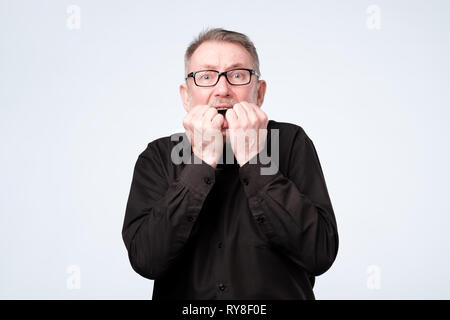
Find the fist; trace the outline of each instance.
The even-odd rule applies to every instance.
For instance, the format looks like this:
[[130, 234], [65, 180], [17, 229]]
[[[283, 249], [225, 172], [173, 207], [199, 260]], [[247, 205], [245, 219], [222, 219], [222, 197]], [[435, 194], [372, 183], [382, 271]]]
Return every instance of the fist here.
[[267, 136], [267, 130], [268, 118], [266, 114], [255, 104], [243, 101], [234, 105], [232, 109], [227, 110], [225, 117], [228, 123], [228, 127], [230, 142], [233, 152], [238, 163], [241, 167], [251, 159], [263, 150]]
[[207, 105], [197, 105], [190, 110], [183, 119], [183, 125], [186, 131], [186, 134], [192, 147], [193, 152], [196, 156], [215, 168], [223, 152], [223, 137], [221, 131], [224, 121], [224, 117], [218, 113], [216, 109]]

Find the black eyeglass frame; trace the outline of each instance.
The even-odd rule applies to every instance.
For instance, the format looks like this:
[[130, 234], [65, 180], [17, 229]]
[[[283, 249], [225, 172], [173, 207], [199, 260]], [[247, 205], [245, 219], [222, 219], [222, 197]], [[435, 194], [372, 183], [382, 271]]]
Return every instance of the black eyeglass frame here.
[[[185, 78], [186, 81], [189, 77], [192, 77], [196, 86], [201, 87], [212, 87], [216, 85], [219, 81], [221, 76], [224, 75], [227, 81], [230, 85], [237, 86], [247, 85], [251, 82], [252, 76], [253, 75], [257, 76], [255, 77], [260, 77], [260, 74], [259, 74], [254, 70], [246, 68], [234, 68], [236, 69], [227, 70], [229, 71], [220, 72], [216, 70], [201, 70], [194, 72], [189, 73]], [[207, 72], [205, 71], [209, 71], [218, 73], [217, 82], [212, 85], [198, 85], [195, 78], [195, 75], [200, 72]], [[236, 71], [237, 70], [245, 70], [250, 72], [249, 82], [242, 84], [232, 84], [228, 78], [228, 72]]]

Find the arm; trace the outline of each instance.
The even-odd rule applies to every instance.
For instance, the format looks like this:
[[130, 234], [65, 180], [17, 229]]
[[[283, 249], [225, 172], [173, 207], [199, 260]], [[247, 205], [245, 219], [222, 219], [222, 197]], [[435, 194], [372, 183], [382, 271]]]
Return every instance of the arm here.
[[292, 261], [312, 275], [319, 275], [325, 272], [332, 264], [337, 254], [338, 246], [338, 237], [336, 221], [326, 186], [320, 163], [313, 143], [301, 129], [296, 135], [290, 157], [288, 175], [284, 176], [280, 171], [273, 175], [260, 175], [260, 169], [264, 165], [247, 163], [240, 168], [240, 176], [248, 199], [249, 207], [257, 224], [269, 243], [278, 249]]
[[135, 167], [122, 230], [122, 236], [128, 252], [130, 263], [136, 272], [146, 278], [155, 279], [162, 276], [179, 255], [187, 241], [192, 234], [192, 230], [206, 198], [214, 184], [215, 172], [214, 168], [202, 161], [202, 164], [186, 164], [180, 175], [179, 179], [169, 184], [165, 172], [167, 171], [159, 155], [157, 148], [150, 143], [148, 147], [138, 158]]

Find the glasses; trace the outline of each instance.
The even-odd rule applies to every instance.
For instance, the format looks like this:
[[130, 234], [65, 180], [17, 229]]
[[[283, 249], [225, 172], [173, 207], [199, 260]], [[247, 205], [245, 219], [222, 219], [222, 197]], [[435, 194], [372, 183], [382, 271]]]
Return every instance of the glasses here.
[[194, 80], [195, 84], [200, 87], [210, 87], [215, 86], [218, 82], [221, 76], [224, 75], [229, 84], [238, 86], [250, 84], [251, 80], [251, 76], [254, 75], [257, 77], [261, 76], [255, 71], [250, 69], [240, 68], [221, 72], [214, 70], [203, 70], [189, 73], [184, 80], [186, 80], [191, 76]]

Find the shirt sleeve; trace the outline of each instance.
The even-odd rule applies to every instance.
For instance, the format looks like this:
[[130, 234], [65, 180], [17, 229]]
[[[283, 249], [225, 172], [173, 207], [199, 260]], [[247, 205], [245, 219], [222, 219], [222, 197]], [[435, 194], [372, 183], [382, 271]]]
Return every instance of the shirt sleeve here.
[[[258, 160], [253, 164], [249, 162], [242, 166], [239, 173], [248, 201], [249, 207], [255, 222], [265, 236], [269, 244], [311, 275], [320, 275], [330, 268], [336, 257], [338, 248], [338, 237], [336, 221], [319, 160], [313, 143], [303, 131], [299, 131], [296, 135], [290, 155], [288, 172], [286, 176], [278, 170], [273, 175], [261, 175], [261, 169], [269, 165], [264, 165]], [[286, 156], [280, 153], [280, 157]]]
[[131, 265], [136, 272], [144, 277], [151, 279], [157, 279], [163, 275], [180, 254], [187, 241], [193, 232], [193, 228], [207, 196], [215, 183], [215, 169], [192, 154], [191, 164], [185, 164], [178, 179], [169, 184], [166, 174], [167, 170], [160, 157], [157, 148], [149, 144], [148, 148], [139, 156], [135, 165], [130, 192], [127, 204], [122, 232], [122, 236], [126, 247]]

